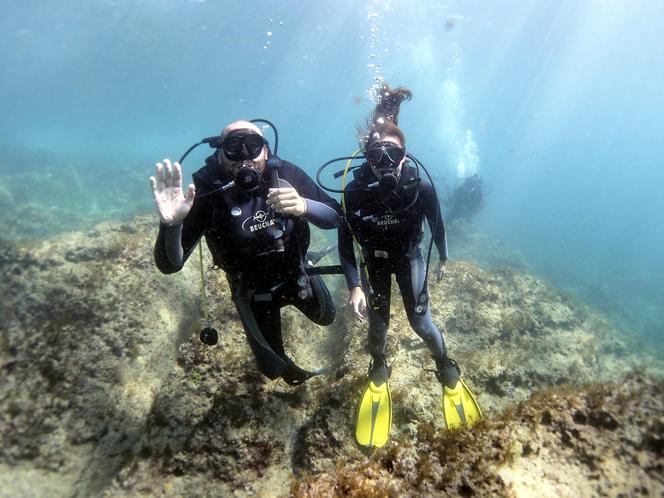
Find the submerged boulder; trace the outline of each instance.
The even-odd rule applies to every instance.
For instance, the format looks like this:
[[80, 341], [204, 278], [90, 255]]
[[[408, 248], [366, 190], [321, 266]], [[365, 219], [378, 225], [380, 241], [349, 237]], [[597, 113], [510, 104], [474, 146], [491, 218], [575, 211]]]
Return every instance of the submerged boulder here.
[[[151, 260], [157, 220], [145, 216], [126, 222], [105, 222], [86, 232], [71, 232], [37, 244], [2, 243], [0, 364], [3, 372], [0, 395], [0, 488], [17, 496], [29, 488], [33, 496], [51, 496], [54, 485], [64, 495], [165, 496], [258, 495], [366, 495], [372, 482], [377, 495], [427, 494], [440, 495], [524, 487], [530, 473], [509, 466], [519, 452], [556, 458], [582, 450], [590, 435], [577, 427], [648, 441], [635, 460], [656, 469], [662, 448], [650, 420], [634, 426], [624, 422], [622, 413], [606, 408], [585, 409], [593, 392], [608, 394], [593, 398], [598, 404], [616, 389], [601, 385], [578, 395], [570, 388], [563, 394], [530, 395], [543, 389], [619, 379], [641, 361], [602, 317], [566, 297], [530, 273], [505, 267], [490, 270], [466, 261], [451, 262], [443, 282], [429, 282], [434, 321], [445, 331], [448, 346], [489, 419], [470, 430], [446, 432], [440, 406], [440, 387], [431, 371], [434, 361], [408, 324], [397, 290], [393, 296], [387, 358], [393, 367], [391, 383], [394, 404], [393, 441], [368, 460], [353, 442], [354, 410], [367, 375], [366, 324], [358, 324], [344, 304], [347, 294], [341, 277], [326, 277], [339, 308], [336, 322], [328, 329], [312, 324], [293, 308], [283, 310], [285, 346], [294, 360], [306, 369], [326, 365], [331, 372], [295, 388], [259, 375], [231, 301], [227, 282], [205, 252], [203, 262], [212, 325], [219, 330], [219, 343], [211, 348], [199, 342], [198, 333], [206, 324], [201, 318], [199, 261], [196, 253], [176, 275], [161, 275]], [[647, 397], [652, 416], [662, 418], [662, 405], [651, 402], [658, 385], [640, 376], [617, 386]], [[447, 450], [472, 445], [477, 459], [483, 451], [487, 470], [470, 479], [470, 472], [480, 464], [470, 456], [447, 457]], [[437, 476], [443, 468], [455, 476], [448, 488]], [[324, 245], [321, 235], [314, 234], [314, 249]], [[587, 478], [583, 460], [579, 463], [579, 479]], [[534, 429], [559, 433], [558, 440]], [[623, 460], [625, 475], [634, 469]]]

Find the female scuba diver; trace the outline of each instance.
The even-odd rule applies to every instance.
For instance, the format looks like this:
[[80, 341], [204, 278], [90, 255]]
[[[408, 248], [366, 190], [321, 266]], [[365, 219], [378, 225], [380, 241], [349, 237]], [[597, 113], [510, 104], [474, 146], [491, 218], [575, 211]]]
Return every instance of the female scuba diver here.
[[[342, 196], [342, 209], [346, 222], [339, 228], [339, 253], [350, 294], [350, 303], [359, 320], [369, 317], [368, 346], [372, 357], [368, 374], [369, 380], [359, 404], [356, 423], [356, 439], [361, 446], [370, 448], [383, 446], [388, 441], [391, 424], [391, 398], [388, 381], [391, 371], [386, 360], [386, 342], [390, 313], [391, 275], [395, 274], [410, 325], [426, 344], [436, 363], [436, 376], [443, 386], [443, 408], [446, 424], [450, 428], [481, 419], [479, 406], [461, 378], [458, 364], [448, 357], [442, 334], [432, 321], [427, 289], [426, 266], [420, 247], [423, 236], [423, 218], [427, 218], [439, 254], [438, 279], [442, 278], [448, 256], [444, 224], [434, 186], [420, 177], [419, 171], [425, 167], [405, 150], [405, 135], [397, 125], [401, 102], [411, 99], [411, 92], [404, 88], [392, 89], [384, 84], [364, 139], [364, 164], [353, 169], [354, 179], [340, 191]], [[360, 282], [353, 245], [354, 241], [358, 246], [363, 272]], [[344, 179], [349, 167], [347, 162]]]
[[205, 236], [215, 264], [226, 272], [233, 300], [260, 371], [271, 379], [281, 377], [290, 385], [300, 384], [323, 370], [306, 371], [296, 365], [285, 353], [282, 338], [280, 308], [291, 303], [317, 324], [330, 325], [335, 317], [335, 309], [329, 292], [319, 275], [308, 275], [309, 222], [326, 229], [336, 228], [341, 221], [338, 204], [325, 193], [298, 166], [276, 158], [277, 134], [275, 127], [275, 152], [273, 156], [259, 128], [251, 121], [235, 121], [224, 128], [220, 136], [210, 137], [191, 147], [184, 157], [197, 145], [207, 143], [216, 150], [206, 161], [206, 165], [193, 175], [194, 182], [183, 195], [181, 165], [167, 160], [157, 164], [156, 176], [151, 178], [152, 190], [161, 222], [155, 248], [155, 262], [163, 273], [179, 272], [201, 237]]

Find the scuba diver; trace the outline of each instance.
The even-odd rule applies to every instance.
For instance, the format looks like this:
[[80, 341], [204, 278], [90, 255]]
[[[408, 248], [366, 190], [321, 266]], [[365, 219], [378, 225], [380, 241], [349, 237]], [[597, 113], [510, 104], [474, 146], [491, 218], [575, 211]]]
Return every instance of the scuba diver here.
[[[385, 84], [379, 91], [378, 100], [369, 124], [368, 134], [362, 137], [364, 155], [333, 159], [319, 168], [318, 181], [323, 189], [341, 193], [341, 204], [346, 223], [341, 225], [339, 231], [339, 255], [350, 294], [349, 302], [360, 321], [368, 317], [368, 346], [372, 358], [368, 371], [368, 381], [358, 406], [355, 437], [360, 446], [371, 448], [383, 446], [388, 440], [391, 428], [391, 396], [389, 386], [391, 370], [386, 358], [386, 343], [390, 314], [391, 275], [395, 274], [410, 325], [426, 344], [436, 363], [436, 377], [443, 387], [443, 409], [447, 427], [452, 428], [482, 418], [479, 406], [461, 378], [458, 364], [448, 357], [443, 335], [432, 321], [427, 289], [428, 264], [433, 243], [440, 253], [437, 267], [438, 281], [442, 278], [448, 257], [445, 228], [433, 182], [420, 178], [419, 169], [426, 170], [420, 162], [405, 150], [405, 135], [397, 125], [401, 103], [413, 96], [406, 88], [392, 89]], [[321, 172], [328, 164], [347, 159], [341, 191], [320, 184]], [[428, 220], [432, 235], [426, 265], [420, 247], [424, 234], [422, 226], [424, 217]], [[354, 247], [354, 241], [358, 248], [363, 276], [358, 276]], [[357, 158], [364, 159], [363, 165], [351, 168], [351, 161]], [[353, 171], [354, 179], [346, 185], [346, 176], [349, 170]]]
[[[167, 274], [179, 271], [203, 235], [216, 265], [224, 270], [230, 285], [231, 295], [260, 372], [271, 379], [281, 378], [290, 385], [300, 384], [324, 370], [308, 371], [297, 366], [285, 353], [282, 336], [280, 309], [287, 304], [294, 305], [312, 321], [320, 325], [330, 325], [334, 320], [336, 311], [329, 292], [320, 275], [307, 273], [307, 268], [311, 266], [307, 253], [310, 237], [308, 221], [323, 229], [336, 228], [341, 222], [338, 203], [321, 190], [305, 172], [295, 165], [277, 158], [278, 137], [276, 128], [266, 120], [253, 120], [268, 123], [275, 133], [275, 151], [273, 155], [259, 127], [251, 121], [234, 121], [224, 128], [220, 136], [210, 137], [191, 147], [179, 162], [172, 163], [167, 159], [156, 165], [156, 175], [150, 179], [160, 222], [159, 231], [154, 251], [155, 262], [160, 271]], [[203, 143], [207, 143], [216, 150], [193, 176], [194, 183], [183, 194], [181, 162], [192, 149]], [[217, 343], [215, 329], [203, 329], [215, 333], [211, 344]], [[200, 339], [207, 343], [202, 331]]]
[[454, 189], [451, 199], [451, 205], [447, 219], [450, 221], [463, 218], [469, 221], [482, 210], [484, 203], [484, 198], [490, 193], [490, 189], [486, 188], [483, 178], [477, 173], [466, 178], [458, 185]]

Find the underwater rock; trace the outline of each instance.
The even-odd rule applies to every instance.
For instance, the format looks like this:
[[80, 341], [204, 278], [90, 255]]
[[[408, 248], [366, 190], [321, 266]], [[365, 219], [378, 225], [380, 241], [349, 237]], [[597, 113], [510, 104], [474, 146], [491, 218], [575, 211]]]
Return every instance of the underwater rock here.
[[[450, 355], [457, 360], [489, 420], [470, 431], [446, 432], [440, 406], [440, 386], [430, 370], [434, 364], [421, 340], [411, 330], [395, 289], [387, 351], [392, 373], [393, 442], [369, 461], [353, 442], [354, 411], [367, 373], [366, 326], [355, 321], [345, 304], [347, 291], [341, 277], [326, 277], [339, 308], [336, 321], [329, 329], [311, 324], [295, 308], [284, 309], [283, 321], [286, 349], [303, 368], [329, 367], [330, 372], [295, 388], [259, 375], [232, 304], [225, 275], [214, 270], [206, 250], [204, 260], [211, 324], [219, 330], [219, 344], [209, 348], [197, 339], [201, 327], [199, 264], [196, 253], [176, 275], [161, 275], [151, 260], [157, 222], [154, 216], [141, 216], [131, 221], [103, 223], [86, 232], [71, 232], [40, 243], [3, 242], [0, 339], [0, 475], [0, 489], [14, 496], [33, 483], [32, 496], [52, 496], [50, 485], [71, 496], [182, 496], [288, 496], [290, 479], [295, 479], [294, 492], [333, 494], [333, 482], [350, 496], [372, 492], [379, 495], [437, 494], [441, 488], [464, 494], [506, 490], [509, 482], [524, 486], [525, 475], [504, 469], [514, 460], [511, 434], [533, 427], [557, 427], [558, 440], [522, 441], [523, 453], [542, 454], [541, 447], [578, 451], [589, 430], [629, 438], [640, 446], [634, 458], [657, 469], [651, 454], [661, 454], [661, 406], [649, 397], [644, 402], [660, 427], [625, 425], [623, 413], [603, 404], [591, 410], [581, 403], [565, 418], [528, 397], [535, 391], [564, 384], [616, 379], [641, 362], [601, 316], [564, 296], [534, 275], [506, 267], [491, 271], [465, 261], [450, 262], [444, 281], [429, 283], [434, 321], [444, 327]], [[473, 444], [494, 467], [493, 475], [468, 476], [475, 457], [442, 458], [447, 449]], [[516, 425], [509, 425], [500, 411], [521, 401]], [[646, 394], [654, 383], [630, 381], [626, 385]], [[314, 232], [312, 250], [328, 245], [318, 232]], [[439, 483], [442, 475], [450, 475], [449, 487]], [[423, 475], [433, 479], [417, 484]]]
[[396, 439], [374, 454], [369, 461], [336, 469], [293, 482], [290, 494], [295, 497], [341, 496], [348, 497], [373, 496], [499, 496], [521, 497], [630, 496], [661, 496], [664, 491], [664, 457], [661, 432], [664, 421], [664, 383], [639, 375], [632, 375], [620, 383], [551, 389], [537, 392], [528, 401], [479, 423], [471, 429], [437, 432], [425, 425], [420, 425], [416, 435]]

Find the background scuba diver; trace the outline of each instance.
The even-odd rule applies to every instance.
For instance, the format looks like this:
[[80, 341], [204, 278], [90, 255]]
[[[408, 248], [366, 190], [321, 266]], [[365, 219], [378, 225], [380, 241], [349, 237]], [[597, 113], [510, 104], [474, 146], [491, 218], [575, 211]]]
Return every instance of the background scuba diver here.
[[[160, 218], [160, 226], [155, 248], [155, 260], [158, 268], [164, 273], [178, 272], [204, 234], [215, 264], [225, 270], [230, 286], [233, 300], [260, 371], [272, 380], [280, 376], [290, 385], [297, 385], [322, 371], [307, 372], [293, 363], [285, 353], [282, 339], [280, 308], [288, 304], [294, 305], [316, 324], [331, 325], [335, 316], [335, 309], [327, 288], [319, 275], [307, 275], [305, 265], [310, 233], [307, 221], [326, 229], [336, 228], [340, 222], [337, 203], [326, 194], [296, 165], [273, 157], [259, 127], [249, 121], [235, 121], [227, 126], [219, 137], [215, 153], [206, 159], [206, 165], [193, 175], [194, 182], [183, 196], [181, 166], [166, 159], [156, 165], [156, 176], [150, 178], [155, 201]], [[270, 181], [277, 179], [280, 188], [270, 188]], [[266, 169], [266, 163], [275, 166]]]
[[[437, 271], [438, 281], [442, 278], [448, 257], [445, 228], [435, 191], [431, 183], [419, 178], [418, 170], [407, 162], [404, 133], [397, 127], [400, 103], [411, 98], [411, 92], [403, 88], [391, 89], [386, 85], [381, 89], [364, 144], [366, 162], [354, 172], [355, 178], [344, 190], [344, 212], [347, 224], [340, 227], [339, 245], [340, 257], [350, 293], [350, 304], [360, 321], [367, 315], [369, 324], [368, 343], [372, 359], [369, 371], [369, 382], [360, 404], [356, 434], [359, 443], [365, 446], [381, 446], [388, 440], [391, 414], [388, 380], [390, 372], [385, 355], [387, 332], [390, 314], [391, 274], [395, 274], [410, 325], [426, 344], [436, 363], [436, 376], [443, 386], [444, 395], [456, 389], [462, 390], [459, 369], [455, 361], [449, 359], [442, 334], [432, 321], [425, 278], [425, 263], [419, 246], [423, 236], [423, 217], [427, 218], [439, 256]], [[468, 405], [465, 414], [445, 413], [448, 428], [478, 418], [479, 406], [473, 413]], [[360, 286], [353, 247], [353, 239], [360, 245], [365, 270]], [[386, 404], [382, 423], [376, 420], [376, 402]]]

